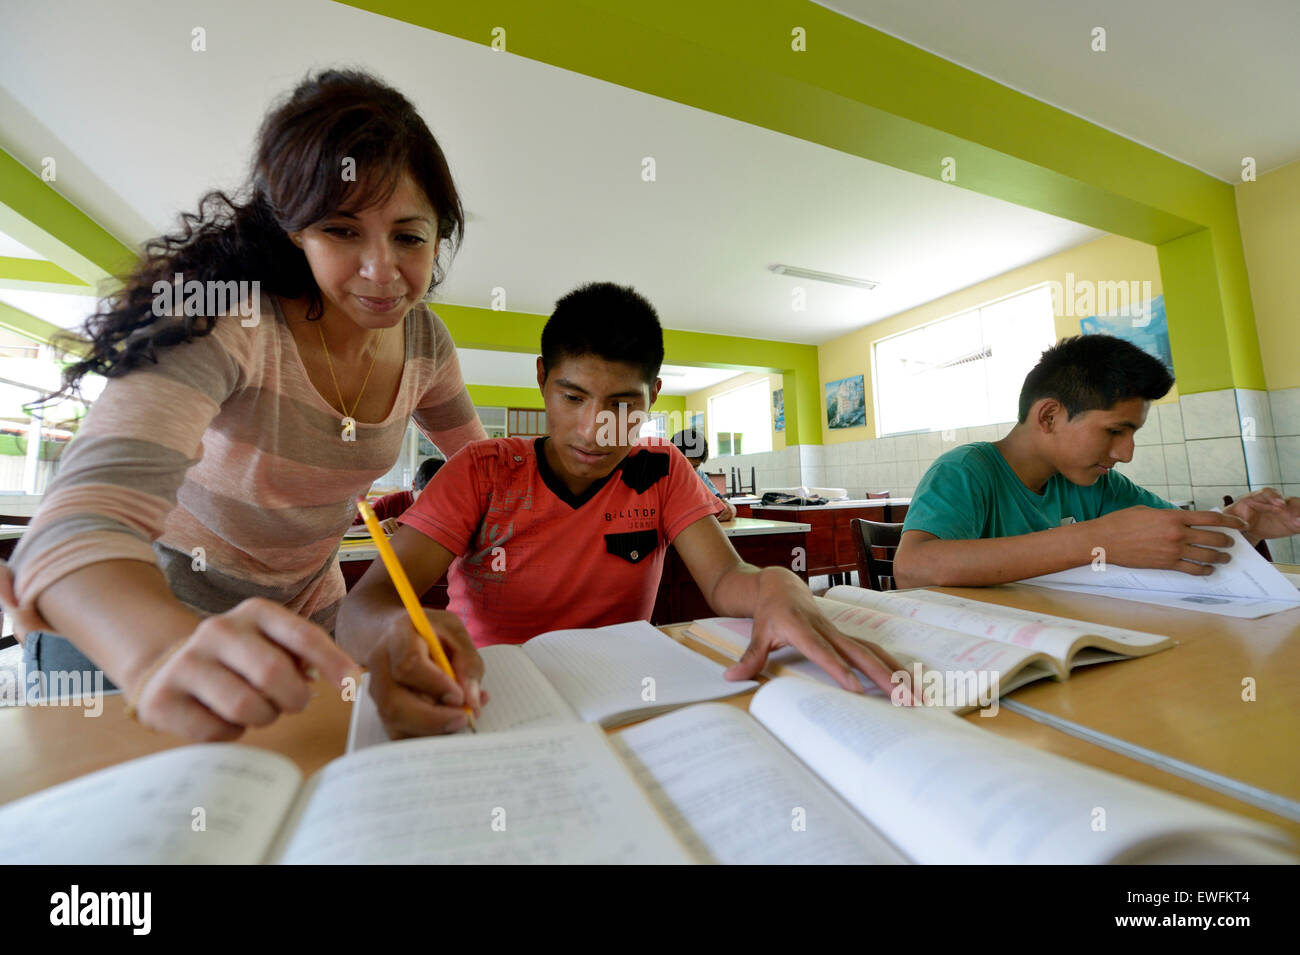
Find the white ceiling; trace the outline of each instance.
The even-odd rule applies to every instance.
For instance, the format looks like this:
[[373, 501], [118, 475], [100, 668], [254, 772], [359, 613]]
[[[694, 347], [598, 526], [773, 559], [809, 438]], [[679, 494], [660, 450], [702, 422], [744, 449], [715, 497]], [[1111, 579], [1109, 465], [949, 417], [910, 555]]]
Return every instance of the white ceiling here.
[[[1241, 182], [1242, 157], [1254, 157], [1260, 174], [1300, 159], [1300, 1], [1288, 0], [1091, 0], [1078, 3], [1050, 0], [817, 0], [820, 4], [1229, 182]], [[1106, 52], [1094, 53], [1090, 46], [1095, 26], [1106, 30]]]

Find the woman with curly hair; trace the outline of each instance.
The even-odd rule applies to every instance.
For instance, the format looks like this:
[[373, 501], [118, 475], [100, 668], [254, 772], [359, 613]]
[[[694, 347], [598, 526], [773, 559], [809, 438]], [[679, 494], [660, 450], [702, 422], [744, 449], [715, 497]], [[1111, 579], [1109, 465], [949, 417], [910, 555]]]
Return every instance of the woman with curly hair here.
[[[337, 685], [356, 668], [328, 636], [345, 590], [336, 549], [354, 514], [353, 500], [395, 464], [410, 419], [448, 456], [485, 435], [466, 391], [448, 329], [425, 306], [465, 225], [462, 206], [443, 152], [414, 108], [401, 94], [365, 73], [330, 70], [305, 80], [261, 122], [250, 180], [236, 197], [210, 191], [176, 234], [152, 240], [134, 271], [86, 324], [87, 356], [69, 367], [63, 391], [72, 394], [88, 372], [108, 378], [14, 556], [3, 594], [25, 636], [25, 663], [46, 673], [101, 667], [148, 725], [198, 739], [228, 739], [306, 706], [316, 672]], [[481, 665], [466, 637], [445, 635], [460, 686], [438, 673], [412, 630], [410, 666], [429, 669], [430, 709], [453, 724], [464, 702], [478, 706]]]

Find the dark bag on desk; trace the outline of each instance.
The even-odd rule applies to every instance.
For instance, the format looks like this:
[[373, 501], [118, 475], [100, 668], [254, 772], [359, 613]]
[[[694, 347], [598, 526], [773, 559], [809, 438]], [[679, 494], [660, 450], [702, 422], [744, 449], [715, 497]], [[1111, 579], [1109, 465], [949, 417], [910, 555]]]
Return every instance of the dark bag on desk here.
[[808, 497], [802, 497], [786, 493], [769, 491], [762, 495], [761, 505], [802, 506], [825, 505], [828, 499], [815, 495]]

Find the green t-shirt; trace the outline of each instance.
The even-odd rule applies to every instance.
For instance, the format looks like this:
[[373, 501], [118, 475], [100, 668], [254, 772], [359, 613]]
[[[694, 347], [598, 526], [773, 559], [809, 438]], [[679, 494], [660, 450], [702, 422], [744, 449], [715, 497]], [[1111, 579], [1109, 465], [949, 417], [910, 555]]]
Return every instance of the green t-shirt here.
[[1016, 536], [1050, 529], [1065, 524], [1091, 520], [1113, 511], [1139, 505], [1157, 508], [1175, 508], [1172, 504], [1133, 483], [1115, 470], [1102, 475], [1092, 486], [1078, 486], [1058, 473], [1049, 479], [1040, 495], [1025, 486], [992, 443], [978, 442], [956, 448], [940, 456], [926, 472], [916, 490], [904, 521], [904, 531], [921, 530], [947, 540], [979, 539]]

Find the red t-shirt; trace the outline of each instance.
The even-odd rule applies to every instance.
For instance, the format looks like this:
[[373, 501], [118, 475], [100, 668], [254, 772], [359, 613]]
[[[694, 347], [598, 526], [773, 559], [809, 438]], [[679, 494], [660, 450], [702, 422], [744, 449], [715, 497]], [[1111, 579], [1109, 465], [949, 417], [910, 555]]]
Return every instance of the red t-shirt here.
[[428, 535], [458, 556], [449, 571], [449, 610], [461, 618], [478, 646], [523, 642], [540, 633], [557, 629], [594, 627], [651, 617], [667, 546], [687, 525], [723, 510], [718, 499], [709, 494], [678, 449], [658, 438], [641, 441], [609, 476], [575, 497], [551, 471], [542, 451], [544, 438], [508, 438], [471, 442], [445, 464], [400, 521]]

